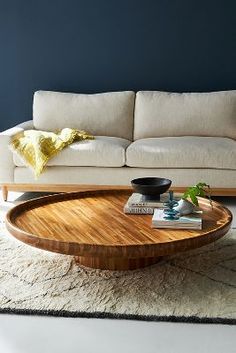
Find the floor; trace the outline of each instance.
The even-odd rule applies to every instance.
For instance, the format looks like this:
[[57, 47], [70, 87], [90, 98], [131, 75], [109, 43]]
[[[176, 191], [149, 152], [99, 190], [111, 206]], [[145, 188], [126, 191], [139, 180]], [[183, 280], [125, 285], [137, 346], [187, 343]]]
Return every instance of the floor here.
[[[206, 353], [236, 353], [236, 326], [223, 325], [166, 323], [145, 322], [117, 320], [97, 319], [79, 319], [44, 317], [23, 316], [9, 315], [0, 315], [0, 353], [51, 353], [55, 352], [60, 353], [80, 352], [87, 353], [93, 352], [114, 353], [122, 352], [133, 353], [145, 352], [146, 353], [193, 353], [197, 352]], [[236, 217], [236, 198], [220, 198], [219, 200], [229, 207]], [[9, 198], [10, 203], [15, 200], [24, 200], [32, 197], [35, 195], [29, 194], [10, 193]], [[0, 207], [7, 207], [7, 204], [0, 203]], [[236, 228], [236, 220], [232, 225]]]

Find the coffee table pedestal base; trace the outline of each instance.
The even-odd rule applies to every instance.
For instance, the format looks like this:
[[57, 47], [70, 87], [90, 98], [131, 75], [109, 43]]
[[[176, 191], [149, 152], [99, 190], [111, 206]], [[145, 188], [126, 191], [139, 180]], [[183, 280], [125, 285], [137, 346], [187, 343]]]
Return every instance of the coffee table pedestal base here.
[[133, 258], [126, 258], [112, 257], [114, 258], [91, 257], [75, 256], [75, 260], [78, 265], [81, 265], [92, 268], [106, 270], [115, 270], [120, 271], [129, 270], [133, 270], [144, 267], [152, 265], [160, 261], [161, 257], [155, 257]]

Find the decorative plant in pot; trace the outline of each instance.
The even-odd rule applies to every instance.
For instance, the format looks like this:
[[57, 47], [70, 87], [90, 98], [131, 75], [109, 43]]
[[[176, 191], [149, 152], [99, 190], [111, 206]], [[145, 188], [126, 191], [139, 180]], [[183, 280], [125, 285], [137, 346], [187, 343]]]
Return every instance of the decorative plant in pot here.
[[181, 215], [185, 215], [189, 214], [193, 212], [195, 208], [199, 206], [198, 199], [197, 197], [207, 197], [212, 207], [211, 192], [210, 186], [204, 182], [199, 182], [199, 183], [195, 185], [190, 187], [186, 190], [178, 204], [175, 208], [175, 210], [179, 212]]

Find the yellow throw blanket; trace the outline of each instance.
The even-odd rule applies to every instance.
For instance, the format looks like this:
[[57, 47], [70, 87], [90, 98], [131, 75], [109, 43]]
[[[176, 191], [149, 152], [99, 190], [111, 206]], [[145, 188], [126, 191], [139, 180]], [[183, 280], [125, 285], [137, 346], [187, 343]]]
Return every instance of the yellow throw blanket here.
[[57, 133], [34, 130], [29, 130], [23, 131], [17, 134], [13, 137], [11, 141], [10, 148], [20, 156], [28, 166], [32, 168], [34, 172], [36, 178], [41, 174], [45, 167], [49, 159], [53, 157], [60, 151], [64, 148], [76, 141], [82, 141], [88, 139], [94, 139], [94, 137], [86, 132], [85, 131], [67, 128], [63, 129]]

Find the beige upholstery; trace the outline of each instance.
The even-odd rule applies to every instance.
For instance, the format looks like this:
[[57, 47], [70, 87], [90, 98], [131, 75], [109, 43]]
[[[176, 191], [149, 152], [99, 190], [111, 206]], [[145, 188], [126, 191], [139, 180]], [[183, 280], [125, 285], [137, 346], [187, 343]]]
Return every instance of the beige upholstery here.
[[184, 137], [151, 138], [138, 140], [131, 144], [127, 149], [126, 164], [131, 167], [156, 168], [207, 168], [230, 169], [236, 169], [236, 141], [228, 138], [212, 137], [204, 137], [186, 136]]
[[33, 111], [33, 117], [35, 129], [52, 131], [66, 127], [84, 129], [94, 135], [119, 137], [131, 140], [133, 135], [133, 118], [134, 102], [135, 96], [134, 92], [113, 92], [87, 95], [83, 94], [64, 93], [45, 91], [39, 91], [34, 94]]
[[110, 185], [130, 185], [130, 181], [135, 178], [145, 176], [150, 176], [169, 177], [173, 182], [173, 186], [188, 186], [193, 185], [200, 181], [206, 181], [213, 187], [220, 187], [236, 188], [236, 174], [235, 170], [207, 169], [174, 169], [170, 168], [166, 169], [130, 168], [129, 167], [115, 168], [78, 167], [48, 167], [45, 172], [40, 175], [39, 179], [35, 181], [33, 174], [28, 168], [22, 167], [17, 167], [14, 171], [14, 180], [16, 183], [55, 184], [87, 184]]
[[15, 135], [17, 133], [27, 129], [32, 129], [34, 128], [32, 119], [30, 120], [4, 131], [0, 133], [0, 183], [7, 183], [14, 182], [14, 170], [15, 166], [13, 160], [13, 155], [9, 148], [9, 144], [11, 140], [11, 137]]
[[215, 136], [236, 138], [236, 90], [232, 91], [228, 91], [205, 93], [172, 93], [153, 91], [142, 91], [137, 93], [135, 107], [134, 130], [134, 140], [152, 137], [181, 136]]
[[[84, 166], [107, 167], [121, 167], [125, 165], [125, 151], [126, 147], [130, 144], [130, 141], [123, 139], [119, 138], [98, 136], [93, 140], [87, 140], [80, 142], [76, 142], [72, 144], [68, 147], [62, 150], [58, 155], [53, 158], [48, 162], [48, 166]], [[14, 153], [13, 159], [16, 166], [25, 166], [24, 162]]]
[[[131, 179], [144, 176], [153, 176], [168, 177], [173, 181], [172, 185], [184, 187], [192, 185], [200, 181], [205, 181], [213, 188], [236, 188], [236, 91], [205, 93], [190, 93], [138, 92], [135, 98], [134, 92], [118, 92], [89, 95], [39, 91], [34, 95], [33, 114], [34, 124], [30, 121], [15, 127], [0, 134], [0, 183], [71, 184], [92, 184], [129, 185]], [[35, 180], [32, 171], [23, 165], [21, 161], [12, 154], [8, 147], [12, 135], [21, 130], [33, 128], [52, 131], [65, 127], [73, 127], [87, 130], [96, 136], [95, 141], [87, 141], [72, 144], [50, 161], [48, 166], [39, 179]], [[130, 142], [133, 138], [133, 132], [135, 142]]]

